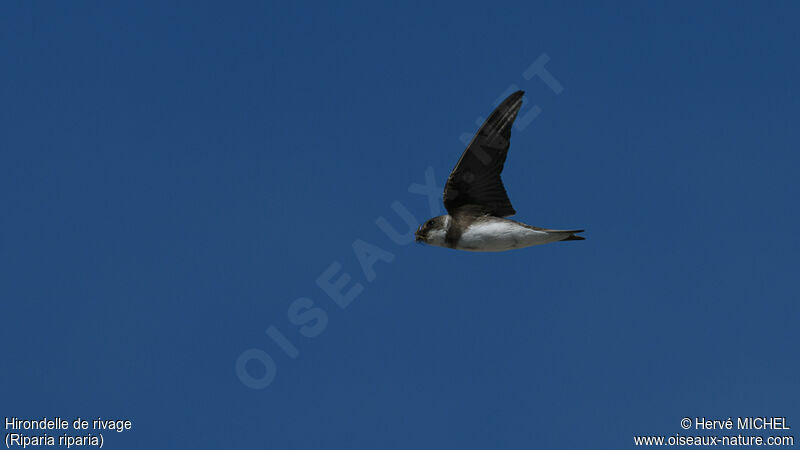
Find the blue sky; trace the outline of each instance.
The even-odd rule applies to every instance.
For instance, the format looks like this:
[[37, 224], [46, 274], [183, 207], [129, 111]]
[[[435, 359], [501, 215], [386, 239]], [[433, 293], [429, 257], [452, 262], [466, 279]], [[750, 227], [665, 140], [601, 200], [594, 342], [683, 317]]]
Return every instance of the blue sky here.
[[[130, 418], [134, 429], [106, 437], [109, 448], [431, 449], [628, 448], [635, 434], [681, 434], [681, 417], [783, 416], [799, 427], [797, 253], [800, 80], [798, 5], [789, 2], [664, 3], [622, 2], [603, 7], [589, 3], [314, 4], [171, 2], [116, 4], [73, 2], [19, 2], [0, 6], [0, 152], [2, 341], [4, 346], [0, 409], [4, 416]], [[432, 216], [427, 196], [408, 191], [412, 184], [424, 184], [427, 170], [442, 184], [464, 147], [461, 140], [511, 87], [528, 92], [521, 115], [540, 109], [528, 126], [516, 127], [503, 179], [520, 221], [549, 228], [585, 228], [587, 239], [498, 254], [473, 254], [393, 242], [375, 223], [380, 216], [402, 231], [395, 201], [421, 222]], [[265, 389], [251, 389], [237, 376], [236, 361], [246, 349], [258, 349], [274, 361], [274, 378]], [[364, 290], [343, 310], [316, 283], [333, 263]], [[352, 249], [357, 239], [384, 251], [369, 281]], [[546, 54], [546, 67], [564, 89], [557, 93], [525, 70]], [[289, 308], [312, 304], [316, 328], [304, 330], [289, 319]], [[292, 359], [266, 332], [276, 328], [297, 351]], [[255, 378], [266, 374], [253, 360], [245, 368]]]

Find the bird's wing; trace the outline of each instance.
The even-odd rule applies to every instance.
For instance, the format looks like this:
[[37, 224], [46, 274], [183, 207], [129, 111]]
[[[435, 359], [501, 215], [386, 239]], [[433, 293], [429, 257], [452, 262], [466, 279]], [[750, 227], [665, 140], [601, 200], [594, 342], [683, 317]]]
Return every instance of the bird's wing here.
[[511, 216], [515, 213], [504, 187], [500, 175], [503, 169], [510, 143], [511, 127], [522, 105], [523, 91], [517, 91], [504, 100], [492, 113], [475, 135], [449, 176], [444, 189], [444, 206], [451, 215], [460, 208], [466, 205], [472, 205], [481, 209], [483, 213], [501, 217]]

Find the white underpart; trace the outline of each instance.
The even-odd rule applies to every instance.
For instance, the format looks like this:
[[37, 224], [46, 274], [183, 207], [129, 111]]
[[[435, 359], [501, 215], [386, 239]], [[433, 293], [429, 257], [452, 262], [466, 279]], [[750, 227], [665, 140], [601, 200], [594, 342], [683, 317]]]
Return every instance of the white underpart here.
[[[446, 232], [444, 228], [439, 229], [431, 230], [428, 235], [426, 243], [435, 246], [446, 247], [446, 242], [445, 240], [446, 236]], [[449, 221], [449, 217], [447, 220]]]
[[493, 220], [489, 221], [480, 221], [472, 224], [465, 230], [455, 248], [463, 250], [481, 252], [497, 252], [560, 241], [566, 237], [564, 233], [551, 233], [531, 229], [511, 220]]

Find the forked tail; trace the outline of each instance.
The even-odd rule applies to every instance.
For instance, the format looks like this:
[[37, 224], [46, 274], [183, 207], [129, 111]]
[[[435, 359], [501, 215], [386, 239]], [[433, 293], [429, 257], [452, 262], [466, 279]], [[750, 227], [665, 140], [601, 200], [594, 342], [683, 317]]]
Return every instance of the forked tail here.
[[569, 235], [565, 238], [561, 240], [564, 241], [585, 240], [585, 238], [581, 236], [576, 235], [575, 233], [580, 233], [584, 231], [585, 230], [564, 230], [564, 233], [569, 233]]

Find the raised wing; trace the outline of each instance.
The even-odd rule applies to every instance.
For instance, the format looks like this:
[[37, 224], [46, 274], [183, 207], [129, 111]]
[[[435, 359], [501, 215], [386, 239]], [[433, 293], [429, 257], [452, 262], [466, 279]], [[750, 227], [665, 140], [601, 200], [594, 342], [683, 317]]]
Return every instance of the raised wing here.
[[504, 100], [492, 113], [478, 131], [464, 152], [448, 178], [444, 191], [444, 205], [450, 215], [455, 215], [456, 210], [466, 205], [479, 209], [483, 213], [501, 217], [510, 216], [516, 214], [504, 188], [500, 175], [503, 169], [510, 143], [511, 128], [522, 105], [523, 91], [517, 91]]

